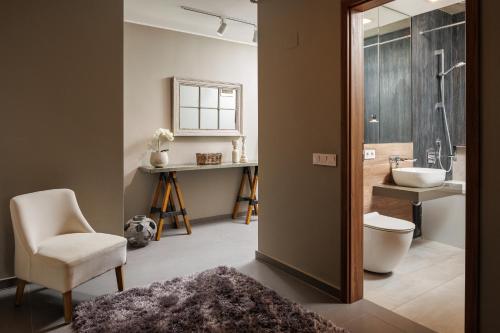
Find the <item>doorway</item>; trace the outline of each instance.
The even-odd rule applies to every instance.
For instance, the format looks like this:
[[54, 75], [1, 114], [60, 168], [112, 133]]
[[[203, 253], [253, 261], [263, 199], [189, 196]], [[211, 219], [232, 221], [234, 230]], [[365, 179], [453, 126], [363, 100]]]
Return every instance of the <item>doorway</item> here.
[[[363, 180], [361, 176], [363, 172], [363, 152], [365, 140], [364, 66], [363, 13], [376, 7], [393, 2], [385, 0], [358, 1], [344, 0], [342, 4], [343, 58], [344, 67], [343, 78], [343, 103], [343, 156], [347, 156], [342, 162], [344, 174], [343, 195], [343, 267], [342, 296], [344, 301], [350, 303], [363, 298]], [[478, 58], [477, 1], [471, 0], [466, 2], [466, 49], [465, 69], [467, 77], [466, 88], [466, 144], [467, 148], [466, 165], [467, 195], [466, 199], [465, 226], [466, 231], [465, 242], [466, 253], [465, 288], [466, 307], [465, 312], [465, 332], [477, 331], [477, 299], [478, 281], [477, 277], [478, 225], [478, 204], [479, 200], [477, 191], [479, 182], [478, 167], [478, 121], [477, 78]]]

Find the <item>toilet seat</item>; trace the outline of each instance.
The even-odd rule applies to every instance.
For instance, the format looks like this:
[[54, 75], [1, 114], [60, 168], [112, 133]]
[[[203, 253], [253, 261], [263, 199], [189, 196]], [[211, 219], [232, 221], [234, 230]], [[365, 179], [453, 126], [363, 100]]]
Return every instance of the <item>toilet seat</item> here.
[[364, 215], [364, 226], [368, 228], [388, 232], [406, 233], [415, 230], [415, 224], [404, 220], [386, 216], [381, 215], [377, 212], [372, 212]]
[[363, 243], [363, 266], [365, 270], [378, 273], [387, 273], [392, 271], [401, 261], [408, 252], [412, 242], [415, 226], [413, 223], [392, 217], [381, 215], [376, 212], [364, 214]]

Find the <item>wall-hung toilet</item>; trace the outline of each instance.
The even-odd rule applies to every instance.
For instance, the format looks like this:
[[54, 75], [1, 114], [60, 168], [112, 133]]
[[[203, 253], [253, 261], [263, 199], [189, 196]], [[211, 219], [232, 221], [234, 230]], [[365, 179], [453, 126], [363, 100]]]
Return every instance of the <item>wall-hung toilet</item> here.
[[368, 271], [379, 273], [387, 273], [392, 271], [399, 263], [404, 256], [408, 251], [411, 244], [415, 227], [413, 223], [403, 220], [382, 215], [377, 212], [364, 214], [364, 269]]

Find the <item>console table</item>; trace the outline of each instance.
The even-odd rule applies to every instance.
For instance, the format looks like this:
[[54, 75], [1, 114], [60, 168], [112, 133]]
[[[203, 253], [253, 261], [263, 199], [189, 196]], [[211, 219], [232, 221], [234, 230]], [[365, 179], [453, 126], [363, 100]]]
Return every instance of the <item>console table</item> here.
[[[181, 188], [177, 180], [177, 172], [188, 171], [198, 171], [218, 169], [239, 168], [243, 169], [239, 190], [234, 205], [232, 216], [233, 219], [237, 218], [240, 203], [244, 201], [248, 202], [245, 223], [249, 224], [252, 213], [258, 215], [258, 201], [256, 195], [258, 180], [258, 162], [249, 162], [247, 163], [224, 163], [217, 165], [198, 165], [194, 164], [178, 165], [169, 165], [163, 168], [157, 168], [150, 166], [145, 166], [140, 168], [141, 171], [152, 175], [158, 175], [159, 179], [154, 191], [149, 217], [152, 218], [158, 213], [158, 226], [156, 236], [156, 241], [160, 240], [164, 225], [164, 219], [170, 217], [177, 228], [179, 227], [179, 220], [178, 216], [182, 215], [187, 234], [191, 234], [191, 227]], [[250, 191], [250, 196], [244, 196], [245, 183], [248, 181]], [[172, 194], [175, 190], [178, 203], [180, 208], [178, 211]], [[252, 176], [252, 166], [254, 171]], [[159, 200], [161, 204], [158, 206]]]

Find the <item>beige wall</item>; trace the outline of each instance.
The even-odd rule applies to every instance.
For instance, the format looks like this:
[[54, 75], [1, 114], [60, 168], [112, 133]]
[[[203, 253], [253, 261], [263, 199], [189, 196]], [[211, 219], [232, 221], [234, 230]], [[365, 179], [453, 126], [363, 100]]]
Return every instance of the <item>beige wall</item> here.
[[259, 2], [259, 162], [261, 166], [260, 191], [259, 250], [264, 254], [296, 268], [335, 287], [340, 287], [340, 204], [341, 168], [312, 166], [312, 152], [340, 153], [341, 143], [340, 114], [341, 101], [340, 18], [340, 1], [320, 0], [311, 1], [301, 0], [273, 0]]
[[[148, 211], [155, 179], [138, 171], [139, 165], [148, 164], [149, 156], [146, 152], [147, 143], [157, 127], [171, 128], [171, 76], [243, 83], [244, 132], [248, 136], [247, 154], [250, 159], [257, 159], [257, 47], [129, 23], [125, 23], [125, 133], [124, 137], [125, 165], [125, 219]], [[183, 172], [178, 175], [185, 197], [188, 212], [191, 218], [200, 218], [228, 214], [232, 211], [232, 207], [239, 185], [240, 169], [194, 172]], [[171, 145], [169, 155], [171, 164], [195, 163], [195, 152], [223, 152], [225, 161], [231, 161], [232, 138], [197, 138], [177, 137]]]
[[123, 222], [123, 111], [123, 71], [122, 67], [123, 41], [123, 5], [121, 0], [71, 0], [30, 1], [4, 0], [0, 2], [0, 38], [2, 42], [0, 54], [0, 153], [0, 279], [14, 275], [13, 268], [14, 245], [9, 209], [9, 199], [15, 195], [45, 189], [65, 187], [75, 190], [81, 208], [92, 226], [99, 231], [121, 234]]
[[480, 21], [481, 36], [480, 41], [481, 90], [480, 94], [481, 112], [481, 189], [480, 194], [481, 198], [480, 253], [480, 322], [481, 332], [500, 332], [500, 322], [498, 318], [498, 301], [500, 294], [500, 267], [498, 258], [500, 253], [500, 226], [499, 219], [500, 215], [499, 194], [500, 185], [499, 168], [498, 145], [500, 141], [500, 109], [499, 105], [500, 69], [499, 65], [500, 57], [500, 47], [497, 34], [500, 30], [500, 22], [498, 18], [500, 11], [500, 2], [496, 0], [481, 0]]

